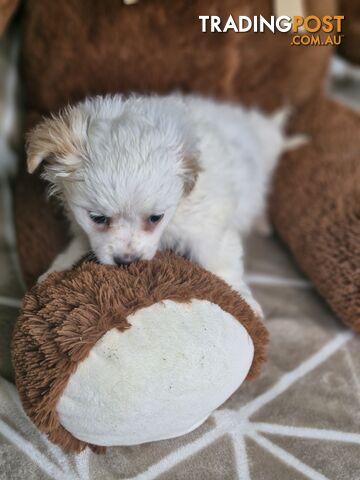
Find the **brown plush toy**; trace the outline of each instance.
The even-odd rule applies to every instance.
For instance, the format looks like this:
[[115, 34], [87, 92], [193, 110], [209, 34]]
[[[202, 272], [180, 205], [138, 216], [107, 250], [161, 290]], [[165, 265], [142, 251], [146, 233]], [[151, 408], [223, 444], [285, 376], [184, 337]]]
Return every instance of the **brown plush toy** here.
[[[26, 97], [26, 129], [34, 126], [42, 117], [88, 95], [132, 91], [165, 93], [177, 89], [196, 92], [249, 105], [256, 105], [268, 111], [287, 103], [295, 106], [296, 114], [290, 130], [310, 135], [309, 145], [285, 156], [276, 175], [270, 208], [275, 228], [292, 252], [298, 263], [341, 319], [354, 329], [360, 332], [360, 254], [357, 240], [360, 235], [359, 127], [360, 119], [358, 115], [323, 96], [323, 85], [332, 49], [328, 47], [290, 47], [291, 36], [287, 34], [229, 32], [225, 34], [202, 33], [198, 16], [205, 13], [226, 18], [229, 14], [250, 16], [262, 14], [266, 17], [275, 13], [272, 0], [196, 0], [192, 2], [149, 0], [128, 6], [117, 0], [23, 0], [21, 12], [23, 26], [21, 66]], [[14, 354], [18, 386], [29, 414], [40, 427], [63, 445], [80, 448], [83, 444], [74, 439], [97, 445], [112, 444], [102, 431], [94, 432], [91, 438], [86, 425], [75, 425], [65, 403], [82, 383], [76, 381], [78, 363], [91, 365], [94, 342], [107, 332], [118, 320], [112, 314], [108, 319], [105, 301], [117, 286], [97, 283], [97, 274], [106, 267], [84, 265], [74, 272], [52, 275], [43, 286], [36, 286], [26, 299], [24, 312], [14, 338]], [[33, 284], [67, 243], [68, 231], [58, 207], [46, 201], [45, 186], [39, 177], [27, 175], [23, 162], [16, 182], [15, 207], [18, 246], [22, 268], [28, 285]], [[36, 364], [45, 361], [54, 375], [43, 379], [28, 376], [22, 357], [26, 352], [24, 338], [48, 339], [47, 324], [41, 317], [53, 319], [52, 343], [40, 346], [25, 354]], [[82, 322], [81, 305], [89, 305], [94, 316], [107, 319], [102, 332], [90, 337], [90, 349], [83, 347], [84, 336], [80, 334], [74, 345], [74, 329]], [[335, 14], [333, 2], [304, 2], [304, 14]], [[70, 363], [65, 380], [57, 378], [56, 370], [51, 370], [51, 361], [54, 365]], [[117, 361], [118, 349], [105, 343], [103, 357]], [[210, 304], [220, 306], [220, 316], [226, 311], [235, 318], [240, 318], [228, 306], [210, 298]], [[75, 435], [66, 436], [54, 412], [60, 413], [60, 404], [64, 407], [62, 421], [69, 433], [73, 426]], [[202, 412], [183, 425], [183, 431], [201, 421]], [[151, 290], [154, 280], [148, 276], [142, 288]], [[70, 305], [74, 322], [65, 322]], [[187, 262], [183, 275], [190, 275], [192, 266]], [[145, 435], [132, 440], [137, 443], [151, 437]], [[53, 303], [50, 297], [55, 293], [62, 296]], [[94, 293], [94, 297], [87, 297], [84, 286]], [[184, 296], [189, 299], [197, 298], [195, 291]], [[129, 320], [126, 314], [120, 322], [122, 326]], [[257, 335], [249, 332], [252, 341], [257, 342]], [[62, 350], [69, 336], [69, 350]], [[115, 442], [123, 442], [123, 430]], [[44, 393], [43, 403], [38, 403], [40, 393]], [[89, 368], [83, 372], [92, 380]], [[113, 420], [104, 418], [104, 426]], [[140, 365], [146, 365], [145, 359], [141, 357]], [[154, 366], [149, 378], [158, 370]], [[68, 411], [70, 420], [65, 424]]]
[[[322, 96], [323, 84], [332, 47], [290, 47], [290, 35], [266, 32], [262, 34], [229, 32], [225, 34], [202, 33], [198, 17], [204, 11], [226, 18], [227, 14], [252, 16], [260, 13], [266, 17], [274, 13], [272, 0], [197, 0], [193, 2], [150, 0], [128, 6], [116, 0], [65, 0], [58, 2], [47, 0], [24, 0], [22, 9], [23, 31], [22, 69], [27, 99], [26, 126], [31, 128], [44, 115], [87, 95], [135, 91], [164, 93], [177, 89], [196, 92], [273, 110], [285, 102], [297, 106], [297, 113], [291, 128], [294, 132], [307, 133], [311, 141], [308, 146], [285, 156], [277, 173], [270, 205], [271, 215], [275, 228], [290, 249], [298, 263], [333, 309], [346, 324], [359, 332], [360, 304], [360, 255], [356, 240], [359, 236], [359, 141], [358, 135], [359, 115]], [[67, 228], [57, 207], [46, 202], [43, 183], [37, 177], [26, 175], [24, 162], [19, 174], [15, 198], [18, 248], [26, 282], [30, 285], [42, 274], [68, 241]], [[331, 15], [336, 13], [334, 1], [304, 3], [303, 14]], [[349, 8], [350, 1], [342, 0], [340, 8]]]
[[151, 261], [145, 261], [125, 267], [110, 267], [86, 262], [70, 271], [51, 274], [44, 282], [33, 287], [25, 297], [22, 312], [15, 329], [12, 348], [16, 380], [25, 411], [42, 432], [66, 450], [79, 451], [88, 445], [99, 452], [99, 447], [114, 445], [130, 445], [177, 436], [190, 431], [198, 426], [239, 387], [245, 378], [255, 378], [265, 358], [267, 331], [245, 302], [220, 279], [191, 262], [171, 254], [161, 254]]

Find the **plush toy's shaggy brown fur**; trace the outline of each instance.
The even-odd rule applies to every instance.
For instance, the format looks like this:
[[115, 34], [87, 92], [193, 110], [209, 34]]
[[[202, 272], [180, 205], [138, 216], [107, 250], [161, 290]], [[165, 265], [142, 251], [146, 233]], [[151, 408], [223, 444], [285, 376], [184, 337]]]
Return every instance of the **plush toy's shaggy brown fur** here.
[[254, 315], [248, 305], [220, 279], [191, 262], [171, 254], [161, 254], [151, 262], [144, 261], [125, 267], [112, 267], [86, 262], [70, 271], [51, 274], [44, 282], [33, 287], [24, 298], [22, 311], [16, 326], [12, 347], [13, 362], [16, 373], [16, 382], [25, 411], [41, 431], [47, 434], [52, 441], [68, 450], [78, 451], [84, 448], [87, 444], [75, 438], [60, 425], [56, 412], [56, 406], [69, 378], [79, 363], [85, 359], [96, 342], [110, 329], [116, 328], [122, 331], [131, 327], [127, 319], [135, 311], [166, 299], [187, 303], [193, 299], [209, 300], [234, 316], [247, 330], [253, 341], [255, 349], [254, 360], [247, 378], [252, 379], [257, 375], [265, 359], [265, 352], [268, 340], [267, 330]]

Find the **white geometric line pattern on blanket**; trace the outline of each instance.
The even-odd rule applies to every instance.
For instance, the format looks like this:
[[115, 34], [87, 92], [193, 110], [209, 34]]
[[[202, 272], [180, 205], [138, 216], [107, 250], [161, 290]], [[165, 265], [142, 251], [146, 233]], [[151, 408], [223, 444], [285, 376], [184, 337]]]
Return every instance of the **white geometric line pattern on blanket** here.
[[360, 407], [360, 380], [357, 372], [352, 358], [351, 357], [349, 350], [347, 346], [344, 347], [345, 355], [345, 359], [347, 364], [349, 368], [349, 371], [352, 377], [354, 386], [355, 386], [355, 391], [358, 401]]
[[0, 306], [3, 306], [17, 309], [20, 308], [21, 304], [21, 300], [19, 299], [0, 295]]
[[[250, 479], [249, 469], [245, 445], [245, 437], [251, 438], [262, 447], [278, 458], [310, 479], [317, 480], [324, 480], [326, 477], [305, 464], [261, 435], [261, 433], [269, 433], [296, 437], [355, 443], [360, 445], [360, 434], [313, 428], [301, 428], [263, 423], [251, 423], [248, 418], [262, 407], [287, 390], [290, 386], [320, 365], [341, 348], [354, 336], [351, 332], [344, 332], [336, 336], [320, 350], [293, 370], [285, 375], [272, 387], [236, 411], [225, 409], [214, 412], [213, 417], [216, 423], [214, 428], [195, 441], [180, 448], [153, 465], [146, 471], [133, 478], [140, 480], [150, 480], [155, 478], [209, 445], [225, 434], [230, 434], [234, 446], [240, 479]], [[65, 479], [84, 480], [89, 480], [89, 459], [90, 453], [87, 449], [76, 458], [75, 465], [70, 461], [71, 457], [65, 454], [57, 447], [49, 442], [45, 436], [41, 435], [48, 449], [57, 459], [57, 463], [53, 462], [42, 453], [20, 434], [14, 430], [1, 419], [0, 424], [0, 433], [33, 460], [35, 464], [55, 480]], [[6, 383], [8, 392], [13, 398], [13, 402], [19, 404], [18, 396], [14, 386], [2, 379]], [[30, 422], [22, 410], [23, 421]]]
[[[324, 480], [326, 477], [305, 464], [261, 435], [261, 433], [269, 433], [304, 438], [360, 444], [360, 434], [323, 429], [297, 427], [250, 422], [248, 418], [265, 405], [283, 393], [297, 381], [315, 369], [346, 344], [354, 335], [348, 331], [337, 335], [321, 349], [294, 369], [280, 378], [278, 382], [262, 394], [252, 400], [237, 411], [226, 409], [215, 411], [212, 416], [215, 420], [216, 424], [214, 428], [195, 441], [180, 448], [153, 465], [146, 471], [132, 478], [139, 480], [148, 480], [155, 479], [160, 475], [211, 444], [225, 434], [230, 434], [233, 444], [238, 468], [239, 478], [246, 480], [250, 478], [248, 462], [245, 445], [245, 437], [251, 438], [260, 446], [308, 478], [314, 480]], [[72, 458], [48, 441], [44, 435], [41, 436], [48, 449], [57, 459], [56, 464], [49, 459], [20, 434], [14, 430], [1, 419], [0, 424], [0, 433], [29, 457], [36, 464], [53, 479], [58, 480], [62, 479], [89, 480], [89, 459], [90, 453], [87, 449], [76, 458], [75, 465], [69, 460]], [[1, 378], [1, 382], [6, 382], [8, 391], [13, 397], [14, 404], [19, 402], [15, 387]], [[22, 410], [23, 421], [30, 422]]]
[[297, 381], [315, 369], [341, 348], [355, 335], [351, 332], [347, 331], [337, 335], [317, 352], [298, 366], [293, 370], [281, 377], [279, 381], [265, 392], [236, 411], [226, 409], [215, 411], [212, 416], [216, 422], [215, 427], [195, 441], [182, 447], [168, 455], [152, 466], [146, 471], [134, 477], [133, 480], [151, 480], [168, 471], [175, 466], [208, 446], [224, 435], [229, 433], [232, 439], [238, 466], [239, 480], [249, 480], [250, 476], [245, 445], [245, 437], [252, 438], [256, 443], [276, 457], [311, 480], [326, 480], [325, 476], [310, 467], [266, 438], [262, 436], [261, 432], [305, 438], [320, 439], [327, 441], [336, 441], [360, 444], [360, 434], [321, 429], [287, 427], [287, 426], [249, 422], [249, 417], [265, 405], [283, 393]]
[[306, 288], [304, 289], [314, 288], [311, 282], [305, 279], [297, 278], [285, 277], [276, 275], [247, 273], [245, 276], [246, 281], [252, 286], [261, 286], [288, 287]]
[[[90, 450], [86, 449], [77, 456], [73, 462], [74, 457], [67, 454], [54, 444], [49, 441], [45, 435], [41, 434], [29, 419], [23, 409], [15, 386], [4, 379], [0, 377], [1, 388], [5, 390], [12, 404], [18, 406], [17, 419], [18, 422], [22, 422], [26, 426], [25, 430], [33, 432], [35, 435], [39, 435], [46, 449], [51, 455], [47, 456], [45, 453], [41, 452], [28, 440], [20, 433], [7, 424], [5, 420], [0, 418], [0, 434], [32, 460], [37, 466], [51, 478], [55, 480], [90, 480], [89, 471], [89, 466]], [[56, 462], [51, 459], [56, 457]]]

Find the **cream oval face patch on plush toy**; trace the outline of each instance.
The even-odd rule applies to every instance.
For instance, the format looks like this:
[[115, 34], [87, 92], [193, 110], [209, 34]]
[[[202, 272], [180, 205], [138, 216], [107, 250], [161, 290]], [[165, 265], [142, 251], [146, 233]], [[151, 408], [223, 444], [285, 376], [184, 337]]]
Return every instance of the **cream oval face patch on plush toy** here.
[[196, 299], [186, 304], [167, 300], [139, 310], [127, 318], [131, 327], [122, 333], [115, 328], [107, 332], [95, 345], [86, 359], [78, 365], [76, 372], [71, 376], [57, 406], [60, 423], [70, 432], [81, 440], [98, 445], [131, 445], [178, 436], [191, 431], [199, 425], [240, 386], [250, 369], [254, 354], [254, 345], [245, 328], [231, 315], [209, 301]]

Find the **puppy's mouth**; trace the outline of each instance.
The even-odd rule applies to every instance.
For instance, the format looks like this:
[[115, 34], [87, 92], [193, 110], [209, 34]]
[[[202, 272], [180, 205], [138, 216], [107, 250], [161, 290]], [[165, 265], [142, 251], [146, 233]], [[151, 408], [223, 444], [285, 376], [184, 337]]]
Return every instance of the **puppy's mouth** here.
[[135, 262], [140, 261], [143, 259], [140, 257], [127, 258], [125, 259], [121, 257], [114, 257], [111, 261], [107, 262], [102, 262], [99, 258], [94, 251], [90, 251], [79, 260], [75, 265], [76, 266], [82, 265], [83, 263], [88, 262], [99, 264], [109, 265], [116, 266], [125, 266]]
[[137, 257], [130, 261], [121, 262], [123, 261], [119, 260], [119, 264], [114, 261], [108, 261], [102, 262], [93, 250], [92, 250], [86, 254], [77, 262], [72, 267], [78, 267], [84, 263], [88, 262], [93, 263], [100, 265], [124, 266], [125, 266], [135, 262], [148, 261], [153, 259], [157, 257], [161, 252], [157, 251], [154, 255], [150, 256]]
[[93, 251], [90, 251], [81, 258], [74, 266], [76, 267], [81, 265], [86, 262], [96, 263], [97, 264], [101, 264], [101, 263], [96, 255]]
[[115, 265], [119, 266], [128, 265], [132, 263], [136, 262], [143, 259], [141, 257], [136, 255], [118, 256], [115, 255], [113, 258], [113, 261]]
[[95, 251], [90, 251], [80, 259], [74, 266], [78, 266], [86, 262], [90, 262], [98, 264], [108, 265], [115, 266], [125, 266], [141, 261], [147, 261], [151, 260], [156, 257], [159, 252], [157, 252], [153, 255], [131, 255], [133, 256], [126, 255], [122, 257], [114, 255], [112, 258], [102, 260], [100, 256], [95, 253]]

